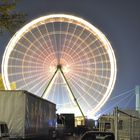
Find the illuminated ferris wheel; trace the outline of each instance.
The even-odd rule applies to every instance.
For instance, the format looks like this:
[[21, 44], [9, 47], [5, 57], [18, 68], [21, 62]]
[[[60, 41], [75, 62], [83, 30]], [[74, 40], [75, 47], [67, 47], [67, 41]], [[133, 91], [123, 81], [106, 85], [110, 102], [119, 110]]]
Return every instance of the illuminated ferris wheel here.
[[74, 113], [78, 115], [92, 116], [102, 107], [109, 97], [113, 89], [115, 83], [116, 77], [116, 61], [113, 50], [109, 42], [103, 33], [96, 28], [88, 22], [80, 18], [74, 16], [62, 14], [54, 14], [42, 17], [41, 17], [32, 21], [26, 25], [15, 34], [10, 41], [7, 46], [3, 57], [2, 68], [2, 73], [4, 84], [6, 89], [11, 90], [10, 83], [16, 83], [16, 88], [22, 90], [27, 90], [32, 93], [36, 95], [56, 103], [58, 113]]

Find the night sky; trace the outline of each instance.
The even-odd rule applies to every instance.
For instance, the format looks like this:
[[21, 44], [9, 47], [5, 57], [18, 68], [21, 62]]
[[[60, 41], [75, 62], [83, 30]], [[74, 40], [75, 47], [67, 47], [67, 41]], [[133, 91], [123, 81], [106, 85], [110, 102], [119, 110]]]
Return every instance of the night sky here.
[[[139, 79], [140, 71], [140, 45], [140, 1], [138, 0], [115, 0], [117, 1], [109, 0], [22, 0], [17, 4], [16, 11], [24, 12], [28, 15], [26, 23], [30, 22], [32, 19], [37, 18], [41, 16], [50, 14], [55, 13], [62, 13], [71, 14], [82, 18], [88, 21], [104, 33], [111, 43], [114, 50], [117, 61], [117, 78], [114, 90], [113, 91], [112, 96], [115, 96], [125, 91], [132, 89], [137, 85], [140, 85], [140, 77]], [[0, 37], [0, 63], [1, 63], [4, 50], [10, 38], [10, 36], [6, 33]]]

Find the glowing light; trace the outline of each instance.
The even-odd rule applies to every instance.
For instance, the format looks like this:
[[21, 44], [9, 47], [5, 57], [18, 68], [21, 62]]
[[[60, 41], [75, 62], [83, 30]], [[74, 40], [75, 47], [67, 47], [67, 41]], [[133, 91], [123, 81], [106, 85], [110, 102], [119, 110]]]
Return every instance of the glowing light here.
[[56, 67], [54, 66], [50, 66], [50, 72], [53, 72], [54, 73], [56, 69]]
[[63, 67], [63, 71], [64, 73], [68, 73], [70, 71], [70, 67], [71, 66], [67, 65]]
[[[114, 53], [110, 43], [102, 32], [98, 29], [88, 22], [81, 18], [70, 15], [62, 14], [51, 14], [53, 15], [44, 16], [34, 20], [29, 23], [19, 30], [11, 39], [7, 46], [3, 56], [2, 65], [2, 76], [4, 83], [5, 88], [11, 90], [10, 83], [16, 83], [16, 89], [22, 89], [27, 90], [39, 96], [40, 96], [46, 87], [53, 75], [56, 69], [58, 64], [62, 64], [62, 69], [76, 97], [86, 116], [94, 116], [97, 111], [102, 107], [109, 97], [113, 89], [115, 83], [117, 70], [116, 65], [116, 61]], [[63, 77], [56, 74], [51, 83], [45, 95], [45, 97], [58, 105], [59, 111], [65, 110], [65, 108], [70, 111], [73, 110], [69, 108], [75, 108], [75, 103], [73, 102], [73, 98], [70, 94], [69, 89], [65, 86], [65, 82]], [[69, 94], [62, 93], [67, 91]]]
[[[72, 113], [76, 115], [74, 116], [81, 116], [81, 112], [79, 110], [77, 106], [73, 106], [75, 107], [64, 107], [63, 109], [63, 107], [57, 111], [58, 114], [63, 113], [67, 113], [71, 112]], [[68, 108], [69, 108], [69, 109], [68, 110]]]

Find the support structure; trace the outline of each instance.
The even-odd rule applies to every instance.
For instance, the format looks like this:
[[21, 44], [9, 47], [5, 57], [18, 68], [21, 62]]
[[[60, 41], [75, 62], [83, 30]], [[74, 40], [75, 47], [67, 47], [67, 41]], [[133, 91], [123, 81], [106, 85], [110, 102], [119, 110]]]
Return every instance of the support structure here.
[[85, 121], [85, 117], [83, 112], [74, 94], [65, 76], [61, 68], [61, 64], [60, 67], [58, 64], [58, 69], [59, 69], [61, 73], [64, 78], [67, 85], [72, 95], [74, 100], [80, 111]]
[[74, 94], [65, 76], [62, 70], [62, 68], [60, 64], [56, 66], [58, 67], [57, 68], [51, 79], [48, 84], [43, 93], [41, 97], [45, 97], [44, 96], [46, 93], [46, 91], [47, 93], [50, 86], [51, 84], [52, 86], [53, 80], [54, 80], [56, 75], [59, 70], [63, 78], [66, 83], [71, 95], [72, 95], [73, 98], [80, 111], [83, 118], [85, 121], [85, 117], [83, 112]]
[[115, 107], [114, 112], [114, 116], [115, 122], [114, 120], [115, 132], [115, 140], [118, 140], [118, 107]]
[[136, 111], [138, 111], [140, 115], [140, 86], [136, 86], [135, 89], [136, 101]]
[[58, 71], [58, 68], [57, 68], [49, 82], [41, 96], [43, 98], [45, 94], [48, 90], [49, 86], [51, 85], [53, 80], [54, 80], [54, 78], [56, 75]]

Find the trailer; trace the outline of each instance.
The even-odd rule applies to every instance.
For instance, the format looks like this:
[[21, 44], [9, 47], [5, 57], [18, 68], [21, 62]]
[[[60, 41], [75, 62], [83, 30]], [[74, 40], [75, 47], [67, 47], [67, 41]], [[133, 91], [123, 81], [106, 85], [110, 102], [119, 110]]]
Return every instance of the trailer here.
[[[140, 140], [140, 118], [138, 112], [134, 110], [125, 110], [123, 111], [118, 109], [114, 111], [115, 113], [111, 115], [112, 114], [106, 115], [104, 115], [99, 118], [99, 131], [104, 132], [111, 132], [115, 134], [115, 136], [116, 140]], [[133, 115], [134, 114], [136, 115]]]
[[5, 91], [4, 90], [0, 91], [0, 121], [5, 122], [8, 124], [10, 138], [22, 138], [22, 139], [49, 135], [50, 130], [55, 127], [56, 119], [56, 105], [53, 103], [43, 99], [30, 93], [26, 91], [18, 90], [12, 90], [14, 91], [9, 90]]

